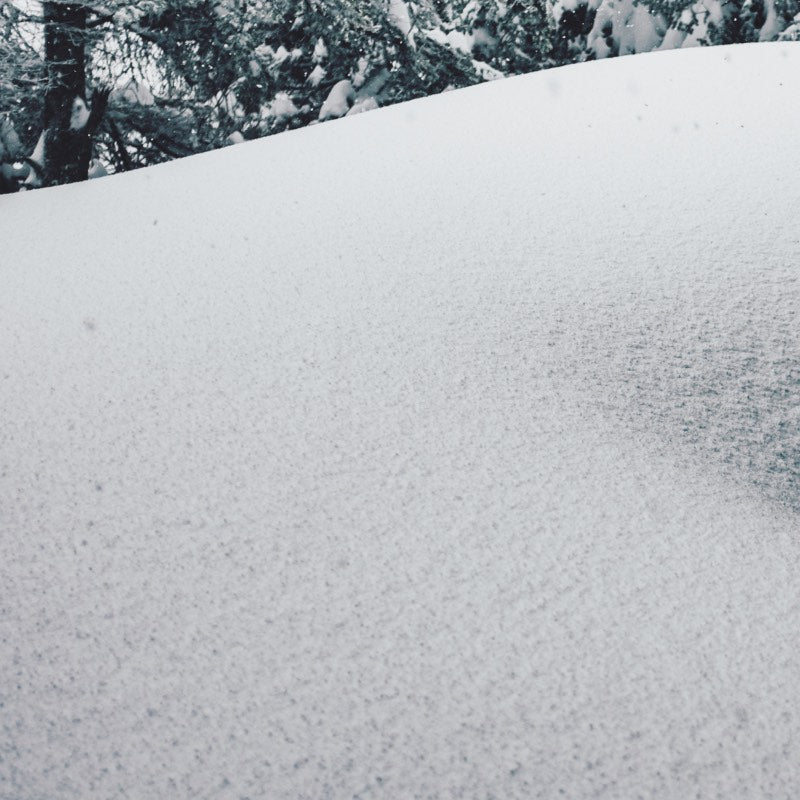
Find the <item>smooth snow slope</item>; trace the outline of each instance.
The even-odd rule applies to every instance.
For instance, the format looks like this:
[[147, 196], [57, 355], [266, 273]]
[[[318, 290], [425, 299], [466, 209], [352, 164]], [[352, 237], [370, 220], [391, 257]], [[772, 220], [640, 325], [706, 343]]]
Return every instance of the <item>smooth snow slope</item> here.
[[800, 797], [799, 492], [800, 44], [785, 43], [664, 53], [576, 66], [439, 96], [130, 175], [1, 201], [0, 330], [0, 796], [5, 800], [141, 798], [793, 798]]

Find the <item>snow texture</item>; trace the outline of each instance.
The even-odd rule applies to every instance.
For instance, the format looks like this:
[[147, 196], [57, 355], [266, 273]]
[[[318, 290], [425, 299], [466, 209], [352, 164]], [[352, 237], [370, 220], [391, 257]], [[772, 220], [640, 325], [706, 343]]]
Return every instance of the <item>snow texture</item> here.
[[779, 34], [778, 39], [780, 41], [800, 41], [800, 13], [795, 15], [792, 23]]
[[149, 87], [146, 83], [136, 80], [132, 78], [121, 87], [112, 92], [112, 99], [145, 106], [151, 106], [155, 104], [155, 99]]
[[472, 59], [472, 65], [476, 72], [483, 80], [488, 81], [503, 79], [507, 76], [506, 75], [485, 62]]
[[432, 40], [442, 45], [448, 45], [453, 49], [471, 56], [475, 41], [474, 35], [457, 31], [451, 31], [446, 34], [438, 28], [425, 31], [425, 35]]
[[397, 29], [408, 43], [410, 47], [415, 48], [415, 44], [412, 21], [408, 7], [404, 0], [389, 0], [387, 19], [389, 23]]
[[338, 118], [346, 115], [352, 104], [355, 98], [355, 93], [354, 88], [350, 80], [341, 80], [332, 87], [321, 107], [318, 118], [321, 121]]
[[316, 87], [322, 82], [326, 74], [326, 70], [318, 63], [309, 74], [306, 80], [311, 86]]
[[374, 97], [369, 96], [362, 99], [357, 99], [349, 110], [346, 115], [349, 116], [376, 109], [380, 106]]
[[297, 115], [299, 111], [294, 103], [288, 94], [284, 92], [279, 92], [268, 106], [268, 112], [269, 116], [277, 118], [290, 118]]
[[602, 0], [598, 8], [593, 26], [587, 37], [587, 43], [593, 50], [597, 58], [606, 58], [610, 51], [603, 32], [607, 25], [611, 26], [611, 37], [617, 43], [619, 55], [648, 52], [654, 49], [662, 43], [665, 31], [660, 19], [650, 13], [644, 6], [636, 4], [633, 0]]
[[762, 26], [759, 35], [759, 40], [763, 42], [773, 40], [781, 32], [781, 27], [775, 7], [774, 0], [765, 0], [764, 5], [766, 9], [766, 20]]
[[323, 38], [321, 36], [316, 43], [313, 52], [313, 59], [314, 63], [319, 64], [328, 57], [328, 50]]
[[797, 148], [800, 131], [800, 45], [788, 42], [660, 53], [573, 66], [470, 88], [100, 181], [1, 199], [0, 388], [0, 613], [1, 797], [6, 800], [401, 798], [791, 798], [800, 796], [798, 451], [800, 443], [800, 311]]

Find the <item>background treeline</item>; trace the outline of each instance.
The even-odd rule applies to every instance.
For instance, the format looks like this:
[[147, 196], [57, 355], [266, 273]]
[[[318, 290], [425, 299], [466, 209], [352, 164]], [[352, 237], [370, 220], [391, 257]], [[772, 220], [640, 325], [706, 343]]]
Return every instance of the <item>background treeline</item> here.
[[638, 0], [416, 0], [108, 0], [96, 3], [30, 2], [26, 0], [0, 0], [0, 160], [7, 161], [32, 153], [42, 132], [75, 95], [82, 95], [91, 108], [91, 90], [105, 87], [111, 90], [106, 112], [93, 137], [94, 173], [126, 170], [388, 104], [502, 77], [580, 61], [674, 47], [800, 38], [800, 0]]

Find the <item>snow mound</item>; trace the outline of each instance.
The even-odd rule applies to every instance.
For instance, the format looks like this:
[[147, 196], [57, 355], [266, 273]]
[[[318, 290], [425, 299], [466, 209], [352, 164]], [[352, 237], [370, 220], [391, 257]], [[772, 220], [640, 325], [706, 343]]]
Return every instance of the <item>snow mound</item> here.
[[785, 43], [667, 52], [580, 65], [447, 93], [106, 180], [0, 199], [3, 287], [0, 297], [0, 641], [4, 737], [0, 795], [17, 800], [126, 797], [215, 798], [434, 797], [792, 797], [800, 795], [800, 720], [795, 710], [800, 622], [797, 600], [800, 351], [796, 150], [800, 133], [800, 43]]
[[355, 93], [354, 88], [350, 80], [341, 80], [332, 87], [321, 107], [319, 114], [319, 121], [338, 118], [346, 115], [352, 104], [355, 98]]

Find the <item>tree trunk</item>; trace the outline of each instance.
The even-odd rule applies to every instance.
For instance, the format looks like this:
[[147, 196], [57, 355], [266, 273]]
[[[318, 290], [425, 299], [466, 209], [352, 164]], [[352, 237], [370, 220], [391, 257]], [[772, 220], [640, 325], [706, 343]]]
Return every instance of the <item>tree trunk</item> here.
[[69, 183], [86, 179], [88, 164], [82, 164], [85, 159], [70, 127], [73, 104], [77, 98], [85, 98], [85, 49], [87, 9], [83, 4], [50, 0], [43, 3], [45, 46], [45, 57], [48, 81], [45, 95], [44, 116], [45, 147], [44, 152], [44, 181], [46, 185]]

